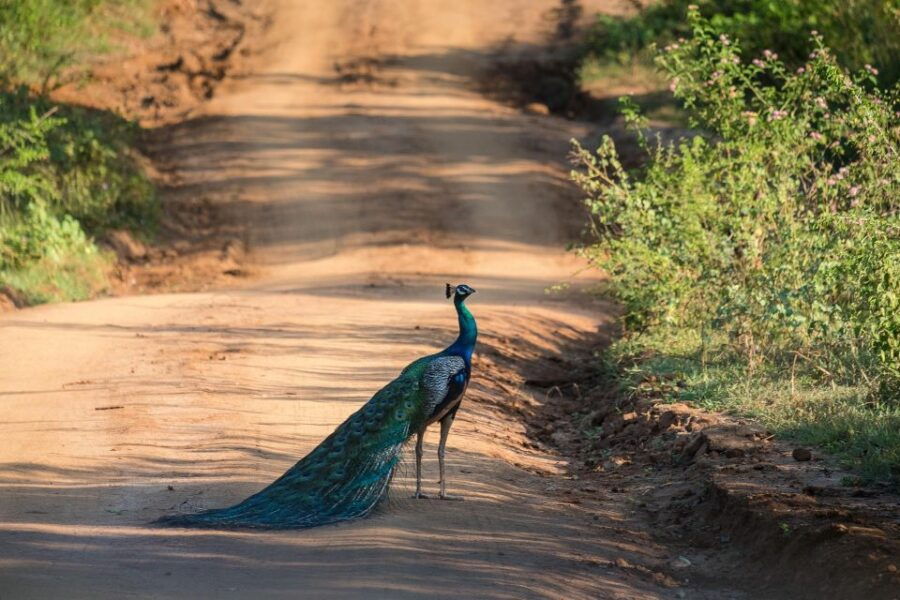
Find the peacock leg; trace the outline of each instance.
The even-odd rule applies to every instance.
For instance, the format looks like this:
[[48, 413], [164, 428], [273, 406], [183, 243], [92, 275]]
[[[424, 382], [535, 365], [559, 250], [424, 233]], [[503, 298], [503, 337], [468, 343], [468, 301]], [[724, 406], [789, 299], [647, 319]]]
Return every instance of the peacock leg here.
[[418, 433], [415, 451], [416, 459], [416, 489], [413, 498], [418, 499], [426, 499], [429, 497], [421, 492], [421, 467], [423, 452], [423, 445], [425, 428], [422, 428]]
[[440, 491], [439, 498], [443, 500], [463, 500], [462, 496], [453, 496], [446, 494], [446, 487], [445, 464], [444, 460], [445, 456], [445, 448], [448, 435], [455, 416], [455, 411], [453, 411], [441, 420], [441, 426], [440, 439], [438, 451], [440, 482]]

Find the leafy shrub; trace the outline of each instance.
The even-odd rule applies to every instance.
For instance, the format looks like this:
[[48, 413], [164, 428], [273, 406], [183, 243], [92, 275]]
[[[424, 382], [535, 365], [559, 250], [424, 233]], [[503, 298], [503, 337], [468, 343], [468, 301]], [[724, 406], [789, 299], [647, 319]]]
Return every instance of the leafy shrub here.
[[23, 87], [14, 93], [0, 93], [0, 143], [3, 147], [0, 157], [0, 212], [24, 209], [25, 204], [38, 198], [48, 203], [55, 213], [73, 215], [91, 234], [112, 227], [152, 228], [156, 218], [156, 205], [152, 186], [141, 171], [131, 148], [137, 130], [135, 125], [108, 113], [70, 106], [57, 106], [45, 98], [30, 96]]
[[52, 111], [39, 116], [36, 107], [30, 106], [23, 114], [13, 115], [9, 108], [6, 96], [0, 96], [0, 215], [8, 217], [16, 210], [29, 202], [56, 195], [55, 184], [41, 171], [32, 171], [36, 165], [49, 159], [50, 153], [46, 138], [49, 132], [63, 121], [58, 118], [52, 118]]
[[5, 223], [0, 229], [0, 284], [12, 287], [22, 293], [29, 303], [35, 304], [44, 302], [87, 298], [105, 287], [105, 274], [109, 261], [86, 235], [78, 222], [70, 216], [57, 217], [50, 213], [42, 201], [29, 203], [20, 218]]
[[[875, 78], [871, 68], [850, 77], [816, 35], [811, 41], [815, 49], [806, 64], [791, 70], [771, 50], [745, 63], [740, 42], [718, 33], [697, 10], [689, 10], [692, 38], [671, 44], [656, 60], [702, 135], [667, 145], [644, 138], [643, 120], [627, 102], [625, 113], [647, 153], [646, 165], [634, 173], [623, 169], [611, 138], [605, 137], [595, 155], [576, 145], [575, 157], [583, 169], [572, 176], [586, 193], [594, 241], [582, 251], [608, 273], [614, 290], [625, 306], [625, 325], [631, 340], [666, 332], [665, 340], [696, 339], [685, 359], [692, 364], [708, 364], [713, 353], [718, 364], [742, 364], [742, 375], [731, 369], [731, 379], [748, 375], [801, 376], [815, 385], [862, 386], [871, 397], [889, 403], [900, 391], [900, 126], [894, 109], [895, 97], [870, 89]], [[692, 370], [682, 364], [674, 369], [683, 373]], [[666, 345], [656, 343], [654, 353]]]
[[[45, 290], [33, 297], [36, 301], [61, 297], [48, 289], [58, 266], [66, 264], [67, 273], [80, 256], [85, 262], [95, 262], [96, 249], [87, 234], [97, 234], [110, 227], [125, 227], [149, 230], [156, 221], [157, 207], [152, 186], [130, 155], [128, 142], [133, 132], [129, 124], [108, 114], [94, 113], [82, 108], [53, 106], [47, 99], [31, 97], [22, 89], [15, 93], [0, 94], [0, 284], [15, 285], [16, 273], [33, 269], [38, 263], [51, 272], [40, 285]], [[33, 272], [28, 281], [42, 280]]]
[[625, 64], [640, 56], [655, 43], [662, 46], [690, 33], [691, 26], [684, 18], [688, 6], [694, 4], [717, 31], [742, 39], [748, 56], [759, 55], [765, 48], [777, 52], [790, 64], [795, 66], [803, 63], [808, 51], [806, 41], [810, 31], [819, 30], [844, 66], [856, 70], [868, 63], [882, 68], [881, 83], [888, 88], [900, 79], [900, 36], [895, 35], [900, 25], [900, 2], [893, 0], [661, 0], [647, 4], [636, 15], [627, 17], [599, 15], [596, 23], [589, 31], [584, 44], [585, 60]]

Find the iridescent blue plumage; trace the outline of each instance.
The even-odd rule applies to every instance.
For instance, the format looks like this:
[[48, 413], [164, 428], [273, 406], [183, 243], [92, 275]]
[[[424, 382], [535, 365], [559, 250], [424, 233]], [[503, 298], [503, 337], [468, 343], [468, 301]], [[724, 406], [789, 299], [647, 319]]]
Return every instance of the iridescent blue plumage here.
[[[421, 458], [421, 434], [430, 423], [441, 419], [442, 433], [439, 455], [441, 467], [441, 497], [444, 497], [443, 450], [447, 432], [467, 386], [471, 371], [471, 359], [477, 335], [475, 319], [462, 302], [475, 291], [464, 285], [455, 287], [454, 301], [459, 318], [460, 334], [456, 341], [442, 352], [421, 358], [407, 366], [398, 377], [383, 388], [312, 451], [266, 488], [232, 507], [209, 510], [194, 514], [169, 516], [157, 521], [163, 524], [192, 527], [307, 528], [366, 516], [385, 496], [403, 446], [413, 433], [420, 433], [416, 458]], [[417, 463], [417, 492], [418, 496], [420, 468]]]

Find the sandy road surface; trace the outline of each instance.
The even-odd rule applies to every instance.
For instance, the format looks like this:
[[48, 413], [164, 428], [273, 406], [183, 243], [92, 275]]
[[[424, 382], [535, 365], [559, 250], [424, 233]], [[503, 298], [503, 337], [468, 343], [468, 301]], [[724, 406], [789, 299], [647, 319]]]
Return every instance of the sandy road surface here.
[[[488, 49], [510, 37], [539, 39], [553, 24], [545, 17], [556, 2], [513, 0], [284, 2], [276, 6], [270, 51], [255, 74], [233, 84], [207, 111], [210, 116], [176, 130], [173, 142], [187, 193], [206, 195], [245, 221], [261, 275], [241, 288], [203, 293], [120, 298], [23, 310], [0, 319], [0, 598], [186, 597], [433, 598], [669, 598], [677, 593], [639, 572], [603, 567], [622, 555], [634, 563], [666, 557], [628, 516], [626, 507], [606, 506], [592, 526], [576, 507], [552, 499], [553, 476], [538, 476], [509, 463], [553, 474], [554, 459], [498, 440], [521, 436], [521, 426], [469, 401], [449, 438], [451, 489], [467, 496], [466, 502], [413, 501], [402, 476], [389, 506], [364, 522], [300, 532], [199, 532], [149, 527], [146, 523], [163, 514], [229, 504], [260, 488], [299, 458], [408, 361], [451, 340], [455, 323], [450, 305], [440, 298], [443, 281], [467, 282], [480, 291], [470, 302], [487, 340], [514, 354], [521, 345], [552, 353], [560, 340], [597, 331], [607, 317], [576, 294], [547, 296], [544, 287], [562, 281], [584, 282], [579, 263], [561, 249], [574, 227], [563, 170], [557, 161], [574, 130], [515, 113], [481, 98], [469, 85]], [[479, 376], [477, 363], [472, 393], [501, 403], [506, 399]], [[433, 436], [426, 464], [429, 486], [436, 485]]]

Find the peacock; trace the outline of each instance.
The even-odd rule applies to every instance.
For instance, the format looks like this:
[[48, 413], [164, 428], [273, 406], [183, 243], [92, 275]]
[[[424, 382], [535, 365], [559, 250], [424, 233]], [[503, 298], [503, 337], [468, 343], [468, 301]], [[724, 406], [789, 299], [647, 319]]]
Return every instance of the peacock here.
[[454, 286], [446, 284], [446, 297], [453, 297], [459, 323], [459, 335], [453, 343], [441, 352], [420, 358], [404, 368], [398, 377], [385, 386], [314, 449], [270, 485], [234, 506], [188, 514], [163, 517], [158, 523], [176, 526], [218, 528], [307, 528], [364, 517], [385, 497], [404, 444], [416, 433], [416, 484], [414, 498], [429, 498], [422, 491], [421, 479], [424, 432], [429, 425], [440, 421], [439, 462], [439, 500], [460, 499], [446, 494], [445, 451], [448, 434], [467, 388], [471, 374], [471, 361], [477, 338], [476, 321], [464, 302], [475, 290], [465, 284]]

